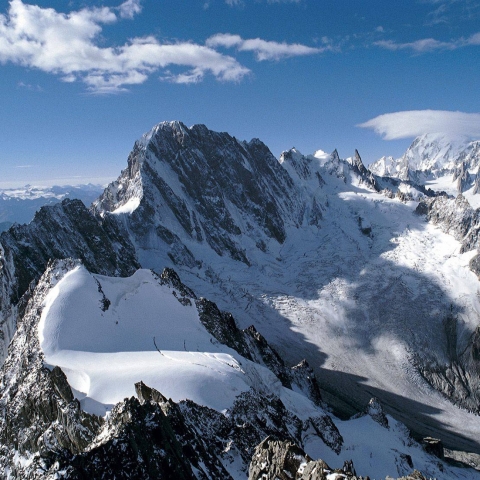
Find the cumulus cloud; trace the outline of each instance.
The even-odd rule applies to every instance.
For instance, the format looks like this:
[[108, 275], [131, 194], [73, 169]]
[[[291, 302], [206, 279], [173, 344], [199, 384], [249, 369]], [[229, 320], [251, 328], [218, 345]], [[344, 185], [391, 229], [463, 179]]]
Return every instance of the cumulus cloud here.
[[122, 91], [129, 86], [145, 82], [152, 73], [170, 66], [186, 67], [186, 72], [166, 77], [169, 81], [181, 83], [199, 82], [208, 72], [221, 81], [238, 81], [248, 74], [250, 70], [240, 64], [232, 57], [220, 53], [210, 47], [189, 42], [180, 42], [169, 44], [161, 43], [153, 36], [132, 39], [124, 45], [115, 47], [104, 47], [99, 45], [99, 38], [103, 25], [116, 23], [120, 18], [131, 18], [141, 11], [140, 0], [127, 0], [118, 7], [87, 8], [65, 14], [52, 9], [26, 4], [19, 0], [11, 0], [8, 13], [0, 16], [0, 63], [12, 63], [59, 75], [64, 82], [83, 81], [92, 92], [105, 93]]
[[323, 52], [327, 50], [331, 50], [330, 46], [319, 48], [311, 47], [296, 43], [292, 44], [282, 43], [271, 41], [267, 41], [259, 38], [251, 39], [242, 39], [239, 35], [227, 34], [217, 34], [206, 40], [206, 45], [213, 48], [223, 47], [228, 48], [236, 47], [240, 51], [250, 51], [254, 53], [258, 61], [269, 60], [279, 60], [283, 58], [316, 54]]
[[479, 32], [466, 38], [464, 37], [448, 41], [441, 41], [431, 38], [427, 38], [405, 43], [400, 43], [389, 40], [385, 40], [374, 42], [374, 45], [393, 51], [400, 50], [411, 50], [417, 53], [424, 53], [439, 50], [455, 50], [459, 48], [470, 46], [476, 46], [480, 45], [480, 32]]
[[474, 138], [480, 138], [480, 114], [476, 113], [467, 113], [456, 111], [424, 110], [418, 110], [416, 111], [404, 111], [385, 114], [376, 117], [364, 123], [357, 125], [359, 127], [372, 129], [386, 140], [392, 140], [406, 138], [412, 138], [427, 133], [444, 133], [452, 135], [463, 135]]
[[128, 0], [121, 4], [119, 8], [120, 16], [122, 18], [126, 18], [131, 19], [136, 15], [140, 13], [142, 9], [140, 2], [140, 0]]

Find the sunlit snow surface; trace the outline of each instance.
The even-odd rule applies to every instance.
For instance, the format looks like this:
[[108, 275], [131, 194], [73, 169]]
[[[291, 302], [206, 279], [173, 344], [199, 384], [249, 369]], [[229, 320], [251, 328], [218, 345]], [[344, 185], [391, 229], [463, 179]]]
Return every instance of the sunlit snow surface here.
[[[453, 175], [449, 174], [448, 175], [440, 176], [441, 177], [428, 180], [424, 183], [426, 187], [439, 192], [443, 191], [450, 195], [456, 197], [458, 194], [457, 181], [453, 181]], [[473, 194], [474, 189], [473, 185], [461, 193], [467, 200], [471, 206], [475, 209], [480, 208], [480, 194]], [[476, 170], [469, 170], [469, 173], [473, 176], [475, 176], [477, 172]]]
[[[425, 434], [442, 437], [447, 444], [467, 449], [480, 449], [476, 439], [480, 437], [480, 417], [456, 407], [426, 383], [412, 363], [414, 355], [419, 355], [424, 363], [448, 364], [445, 345], [444, 321], [452, 306], [458, 318], [458, 351], [463, 351], [480, 318], [479, 281], [468, 265], [475, 252], [460, 253], [461, 243], [414, 213], [418, 202], [403, 202], [372, 191], [352, 178], [346, 180], [325, 170], [323, 154], [318, 156], [318, 169], [326, 184], [319, 187], [314, 174], [308, 180], [299, 180], [308, 195], [316, 196], [318, 204], [326, 205], [319, 226], [288, 227], [286, 242], [280, 245], [272, 239], [265, 254], [244, 240], [251, 266], [207, 252], [205, 246], [185, 239], [186, 247], [211, 267], [206, 274], [179, 267], [181, 279], [196, 291], [216, 301], [222, 309], [231, 311], [243, 329], [253, 323], [292, 365], [305, 357], [313, 367], [322, 386], [361, 408], [368, 400], [367, 394], [378, 397], [399, 418], [414, 428], [419, 425]], [[170, 261], [158, 251], [144, 250], [140, 255], [142, 264], [159, 270]], [[371, 228], [371, 235], [361, 233], [360, 226]]]
[[[195, 306], [183, 306], [173, 294], [172, 288], [160, 284], [158, 277], [147, 270], [139, 270], [130, 278], [112, 278], [91, 274], [83, 267], [77, 267], [65, 275], [47, 294], [38, 329], [40, 344], [48, 366], [59, 365], [64, 371], [83, 409], [91, 413], [105, 416], [115, 403], [135, 394], [134, 383], [141, 380], [177, 402], [187, 398], [222, 412], [231, 407], [236, 396], [252, 387], [265, 394], [276, 394], [288, 410], [304, 421], [325, 413], [300, 393], [282, 387], [278, 379], [268, 370], [241, 357], [237, 353], [214, 340], [201, 324]], [[388, 430], [375, 422], [368, 416], [348, 421], [334, 420], [344, 439], [343, 449], [338, 456], [310, 429], [303, 434], [305, 452], [314, 458], [322, 458], [333, 466], [341, 466], [346, 459], [353, 459], [358, 473], [368, 473], [374, 478], [407, 473], [412, 469], [402, 460], [401, 455], [409, 454], [417, 468], [437, 479], [480, 479], [480, 473], [473, 470], [448, 467], [442, 473], [435, 458], [426, 454], [420, 446], [411, 440], [405, 427], [388, 416], [390, 426]], [[227, 461], [226, 465], [235, 480], [242, 480], [247, 477], [241, 469]], [[105, 311], [105, 297], [111, 302]]]
[[[253, 386], [261, 390], [264, 383], [270, 389], [280, 388], [279, 381], [266, 369], [244, 359], [232, 350], [216, 342], [201, 324], [195, 307], [181, 305], [169, 287], [160, 285], [158, 278], [147, 270], [139, 270], [131, 278], [121, 279], [92, 275], [82, 267], [78, 267], [66, 275], [47, 295], [39, 327], [40, 344], [48, 364], [58, 365], [64, 370], [84, 409], [92, 413], [103, 415], [114, 404], [135, 394], [134, 384], [140, 380], [177, 402], [187, 398], [220, 411], [229, 408], [237, 395]], [[100, 288], [111, 303], [105, 312], [102, 308], [102, 296]]]
[[133, 198], [128, 201], [128, 202], [114, 210], [112, 213], [116, 214], [120, 214], [125, 213], [129, 214], [136, 210], [140, 204], [140, 199], [138, 198]]

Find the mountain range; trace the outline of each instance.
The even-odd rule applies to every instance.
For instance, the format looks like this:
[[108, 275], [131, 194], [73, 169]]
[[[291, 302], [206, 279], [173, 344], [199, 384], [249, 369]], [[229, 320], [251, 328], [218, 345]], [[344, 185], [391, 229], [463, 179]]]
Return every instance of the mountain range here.
[[66, 198], [72, 198], [79, 199], [87, 205], [91, 204], [101, 193], [103, 190], [102, 186], [89, 184], [87, 185], [40, 187], [29, 185], [19, 188], [0, 189], [0, 232], [7, 230], [14, 222], [21, 224], [30, 222], [33, 219], [35, 212], [45, 205], [52, 205]]
[[[480, 367], [478, 214], [473, 201], [480, 153], [477, 143], [429, 134], [416, 140], [400, 160], [381, 159], [367, 169], [357, 151], [351, 158], [341, 160], [337, 152], [305, 155], [294, 149], [284, 152], [278, 161], [260, 140], [242, 141], [199, 124], [189, 128], [180, 122], [162, 122], [137, 141], [120, 176], [87, 208], [81, 201], [67, 199], [55, 205], [42, 207], [28, 225], [15, 225], [1, 235], [1, 350], [5, 359], [0, 383], [0, 470], [6, 478], [148, 478], [247, 478], [250, 464], [250, 478], [274, 478], [279, 464], [250, 461], [258, 457], [303, 459], [286, 478], [326, 478], [347, 461], [344, 474], [352, 476], [351, 459], [358, 474], [380, 478], [409, 475], [415, 469], [432, 478], [480, 478], [480, 473], [464, 466], [465, 459], [472, 464], [480, 453], [479, 434]], [[458, 192], [438, 191], [439, 184], [454, 184]], [[441, 438], [450, 462], [444, 461], [441, 443], [424, 437]]]

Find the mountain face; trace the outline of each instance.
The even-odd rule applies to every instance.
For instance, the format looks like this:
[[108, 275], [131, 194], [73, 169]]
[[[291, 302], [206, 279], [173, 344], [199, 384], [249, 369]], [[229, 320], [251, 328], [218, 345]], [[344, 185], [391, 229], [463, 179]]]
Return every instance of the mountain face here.
[[[52, 478], [64, 469], [70, 478], [108, 478], [130, 469], [134, 478], [167, 475], [164, 461], [177, 463], [186, 478], [245, 478], [254, 449], [268, 434], [299, 446], [311, 457], [335, 466], [352, 457], [358, 472], [375, 476], [406, 475], [416, 467], [435, 478], [478, 478], [476, 472], [443, 469], [410, 438], [402, 421], [418, 436], [440, 437], [449, 448], [478, 452], [479, 419], [478, 291], [477, 216], [466, 199], [443, 197], [415, 180], [380, 176], [365, 168], [358, 151], [348, 160], [320, 151], [306, 156], [292, 148], [277, 160], [260, 140], [245, 142], [199, 125], [189, 128], [179, 122], [160, 123], [135, 143], [126, 168], [89, 209], [74, 199], [41, 209], [29, 225], [15, 226], [0, 236], [2, 338], [5, 357], [0, 394], [5, 432], [1, 465], [11, 478]], [[325, 411], [325, 401], [344, 419], [363, 410], [373, 396], [379, 399], [361, 416], [344, 423]], [[456, 173], [458, 182], [467, 182], [468, 160]], [[107, 459], [119, 457], [119, 451], [127, 452], [115, 466]], [[165, 441], [172, 447], [163, 458], [161, 451]], [[224, 378], [228, 388], [218, 389], [219, 378]], [[49, 259], [79, 259], [50, 264]], [[39, 464], [47, 474], [34, 474]], [[176, 369], [182, 373], [177, 380], [171, 376]]]
[[187, 245], [192, 242], [204, 244], [219, 255], [225, 255], [249, 265], [247, 250], [252, 247], [263, 249], [272, 239], [281, 245], [285, 240], [287, 226], [302, 223], [308, 214], [305, 204], [297, 202], [298, 193], [292, 180], [264, 144], [255, 139], [250, 142], [240, 142], [227, 134], [211, 132], [201, 125], [189, 129], [179, 122], [159, 124], [136, 144], [128, 160], [128, 166], [117, 181], [110, 185], [94, 205], [94, 210], [99, 213], [111, 212], [119, 214], [131, 210], [129, 221], [137, 245], [143, 250], [151, 250], [166, 245], [173, 262], [194, 266], [195, 260]]
[[[174, 267], [185, 281], [203, 295], [216, 299], [221, 309], [231, 311], [243, 329], [253, 323], [292, 365], [306, 356], [320, 383], [342, 414], [352, 414], [372, 397], [358, 384], [365, 380], [389, 410], [405, 412], [400, 418], [417, 431], [441, 436], [435, 422], [450, 424], [453, 431], [461, 431], [468, 415], [445, 402], [444, 395], [465, 408], [478, 410], [475, 381], [460, 395], [452, 394], [463, 381], [459, 372], [441, 382], [432, 381], [428, 372], [451, 370], [452, 352], [468, 352], [477, 326], [476, 275], [463, 267], [471, 260], [475, 242], [465, 248], [414, 212], [419, 202], [435, 193], [410, 181], [376, 176], [365, 168], [358, 152], [349, 160], [340, 159], [337, 152], [305, 156], [294, 149], [283, 153], [278, 163], [260, 141], [240, 142], [227, 134], [210, 132], [203, 126], [188, 128], [179, 122], [161, 123], [136, 143], [125, 170], [92, 207], [97, 218], [116, 220], [127, 231], [142, 267], [157, 270], [165, 266]], [[462, 432], [465, 449], [476, 449], [476, 421], [469, 422], [471, 433]], [[441, 412], [434, 419], [420, 413], [416, 403], [429, 405]], [[458, 332], [445, 327], [453, 304]], [[473, 356], [469, 367], [475, 377], [476, 361]], [[464, 285], [462, 294], [456, 289], [458, 283]], [[433, 386], [440, 394], [427, 390]]]
[[397, 159], [390, 157], [383, 157], [369, 166], [369, 170], [374, 174], [384, 177], [398, 178], [405, 181], [409, 180], [420, 185], [429, 184], [433, 189], [446, 192], [455, 195], [471, 189], [474, 196], [478, 191], [478, 168], [480, 164], [480, 141], [472, 141], [465, 137], [453, 137], [442, 134], [425, 134], [415, 139], [403, 156]]
[[427, 172], [437, 176], [443, 174], [447, 171], [451, 172], [463, 162], [470, 169], [477, 169], [480, 162], [480, 141], [470, 141], [467, 137], [452, 137], [441, 134], [424, 134], [414, 140], [403, 156], [396, 160], [391, 157], [383, 157], [369, 166], [370, 171], [380, 176], [386, 176], [407, 179], [410, 172]]

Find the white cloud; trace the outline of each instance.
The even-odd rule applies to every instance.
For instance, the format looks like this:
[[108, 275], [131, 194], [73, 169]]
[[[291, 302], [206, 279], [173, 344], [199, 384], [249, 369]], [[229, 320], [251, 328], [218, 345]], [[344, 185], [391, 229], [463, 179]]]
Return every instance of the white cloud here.
[[116, 47], [104, 47], [99, 45], [99, 37], [102, 30], [102, 24], [113, 24], [120, 18], [131, 18], [141, 10], [140, 2], [136, 0], [127, 0], [118, 7], [88, 8], [66, 14], [60, 13], [51, 8], [44, 8], [34, 5], [25, 4], [20, 0], [11, 0], [8, 15], [0, 15], [0, 63], [12, 63], [59, 75], [64, 82], [83, 81], [90, 90], [97, 93], [110, 93], [125, 90], [128, 86], [145, 82], [152, 73], [170, 66], [186, 67], [187, 71], [178, 75], [171, 75], [168, 79], [173, 82], [186, 83], [201, 80], [208, 72], [221, 81], [238, 81], [249, 73], [248, 69], [237, 62], [234, 58], [220, 53], [210, 47], [187, 42], [162, 44], [154, 37], [134, 38], [124, 45]]
[[368, 128], [372, 129], [386, 140], [392, 140], [406, 138], [412, 138], [427, 133], [444, 133], [452, 135], [463, 135], [474, 138], [480, 139], [480, 114], [476, 113], [467, 113], [456, 111], [424, 110], [418, 110], [416, 111], [408, 111], [396, 112], [381, 115], [356, 126], [363, 128]]
[[119, 9], [121, 18], [125, 18], [132, 19], [135, 15], [140, 13], [142, 9], [141, 5], [140, 4], [140, 0], [127, 0], [122, 4], [120, 5]]
[[32, 91], [42, 92], [43, 90], [43, 89], [40, 85], [36, 84], [36, 85], [31, 84], [21, 81], [17, 83], [17, 86], [20, 88], [26, 89]]
[[438, 50], [455, 50], [463, 47], [480, 45], [480, 32], [479, 32], [466, 38], [463, 37], [448, 41], [441, 41], [431, 38], [427, 38], [405, 43], [398, 43], [391, 40], [387, 40], [374, 42], [374, 45], [393, 51], [400, 50], [411, 50], [417, 53], [423, 53]]
[[270, 60], [279, 60], [283, 58], [316, 54], [333, 49], [329, 46], [318, 48], [311, 47], [300, 44], [290, 44], [264, 40], [259, 38], [253, 39], [242, 39], [239, 35], [227, 34], [218, 34], [208, 38], [205, 44], [212, 48], [223, 47], [230, 48], [235, 47], [240, 51], [254, 51], [257, 61]]

